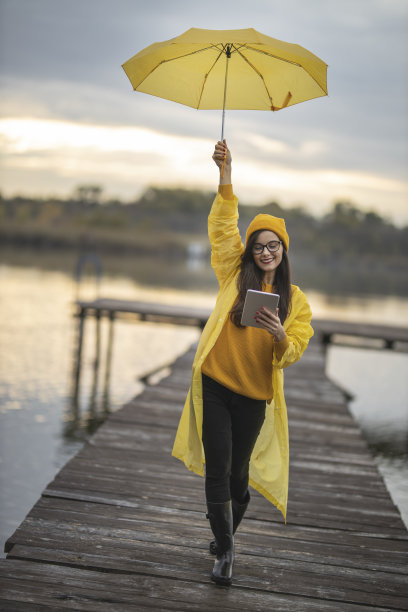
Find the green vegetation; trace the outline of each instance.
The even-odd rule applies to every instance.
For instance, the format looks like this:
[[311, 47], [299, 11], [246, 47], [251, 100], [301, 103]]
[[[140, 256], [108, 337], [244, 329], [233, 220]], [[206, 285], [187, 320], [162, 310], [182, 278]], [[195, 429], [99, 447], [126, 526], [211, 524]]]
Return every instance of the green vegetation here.
[[[150, 188], [136, 202], [102, 201], [102, 188], [93, 185], [78, 187], [71, 199], [34, 199], [18, 197], [10, 199], [0, 198], [0, 245], [4, 248], [34, 248], [39, 251], [97, 252], [101, 254], [122, 255], [126, 253], [175, 260], [185, 260], [188, 244], [198, 243], [208, 252], [207, 217], [214, 194], [191, 190]], [[243, 236], [252, 217], [260, 211], [285, 218], [291, 240], [290, 253], [295, 283], [333, 293], [364, 293], [408, 295], [407, 268], [408, 244], [408, 227], [399, 228], [374, 212], [363, 212], [349, 202], [337, 202], [328, 214], [320, 218], [313, 217], [302, 208], [284, 208], [273, 202], [261, 207], [240, 204], [240, 228]]]

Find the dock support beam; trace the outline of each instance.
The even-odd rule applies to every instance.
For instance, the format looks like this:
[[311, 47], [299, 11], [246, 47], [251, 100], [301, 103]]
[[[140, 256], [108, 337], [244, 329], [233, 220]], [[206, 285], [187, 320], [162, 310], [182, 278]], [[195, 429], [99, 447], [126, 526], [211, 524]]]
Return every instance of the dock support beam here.
[[87, 308], [81, 307], [78, 314], [79, 322], [78, 328], [77, 345], [76, 355], [74, 365], [74, 387], [72, 396], [73, 404], [74, 406], [78, 407], [79, 399], [80, 378], [81, 374], [82, 357], [84, 330], [85, 321], [87, 313]]
[[109, 396], [110, 380], [112, 360], [113, 350], [114, 326], [115, 316], [115, 312], [110, 310], [109, 315], [109, 324], [108, 341], [106, 357], [105, 372], [104, 382], [103, 397], [103, 404], [104, 412], [109, 412]]

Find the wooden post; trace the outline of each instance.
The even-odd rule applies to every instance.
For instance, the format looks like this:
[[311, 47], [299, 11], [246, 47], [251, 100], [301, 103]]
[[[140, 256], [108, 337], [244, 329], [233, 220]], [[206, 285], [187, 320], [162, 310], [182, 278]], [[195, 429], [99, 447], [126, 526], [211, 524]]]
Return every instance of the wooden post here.
[[97, 411], [96, 402], [98, 387], [98, 382], [100, 363], [101, 335], [101, 311], [96, 309], [95, 314], [95, 353], [93, 365], [93, 378], [89, 406], [89, 421], [88, 426], [92, 428], [93, 426], [93, 422], [97, 422]]
[[103, 396], [103, 406], [105, 412], [109, 412], [109, 395], [110, 377], [112, 360], [113, 348], [113, 334], [115, 315], [115, 311], [111, 310], [109, 313], [109, 324], [108, 341], [106, 359], [105, 374]]
[[78, 314], [79, 322], [78, 329], [77, 348], [74, 366], [74, 377], [73, 404], [78, 405], [80, 382], [82, 359], [82, 354], [84, 333], [84, 329], [85, 319], [87, 315], [87, 310], [85, 307], [81, 307]]

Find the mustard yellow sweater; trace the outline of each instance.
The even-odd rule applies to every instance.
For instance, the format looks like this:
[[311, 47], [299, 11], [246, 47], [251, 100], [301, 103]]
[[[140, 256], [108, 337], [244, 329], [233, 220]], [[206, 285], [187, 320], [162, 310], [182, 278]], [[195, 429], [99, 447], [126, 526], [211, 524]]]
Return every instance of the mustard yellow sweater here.
[[[272, 369], [273, 351], [277, 351], [279, 359], [288, 345], [288, 341], [286, 337], [279, 343], [275, 342], [273, 336], [265, 330], [253, 327], [238, 328], [228, 316], [220, 334], [214, 346], [208, 355], [202, 366], [202, 372], [234, 392], [256, 399], [270, 400], [273, 396], [272, 383]], [[261, 290], [272, 292], [272, 286], [264, 284]]]

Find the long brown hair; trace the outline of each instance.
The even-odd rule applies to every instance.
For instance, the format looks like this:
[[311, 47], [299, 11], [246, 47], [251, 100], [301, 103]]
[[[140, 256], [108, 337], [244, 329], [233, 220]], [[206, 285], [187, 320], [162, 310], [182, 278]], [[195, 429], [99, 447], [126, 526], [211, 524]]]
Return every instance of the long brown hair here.
[[[241, 267], [240, 272], [237, 278], [238, 297], [230, 313], [231, 321], [238, 327], [243, 328], [240, 322], [246, 295], [248, 289], [262, 290], [263, 272], [256, 264], [253, 257], [253, 247], [259, 235], [263, 231], [262, 229], [252, 233], [249, 238], [244, 252], [241, 258]], [[279, 306], [279, 318], [282, 325], [290, 312], [291, 298], [291, 273], [289, 259], [285, 248], [282, 244], [283, 251], [282, 256], [282, 260], [275, 272], [273, 291], [280, 295]]]

